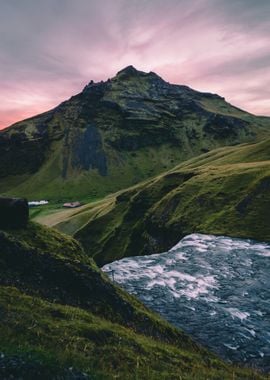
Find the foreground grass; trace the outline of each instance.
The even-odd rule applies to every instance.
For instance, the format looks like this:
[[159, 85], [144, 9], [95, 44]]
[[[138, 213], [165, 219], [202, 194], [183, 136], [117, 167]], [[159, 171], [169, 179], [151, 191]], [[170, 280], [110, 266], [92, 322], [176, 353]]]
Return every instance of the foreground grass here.
[[[86, 255], [80, 245], [73, 239], [54, 230], [31, 223], [27, 228], [15, 231], [0, 231], [0, 378], [19, 377], [23, 379], [73, 379], [77, 378], [102, 379], [202, 379], [267, 379], [266, 375], [261, 375], [250, 370], [237, 368], [225, 363], [193, 341], [183, 332], [175, 328], [148, 309], [135, 298], [110, 282], [106, 275], [101, 272], [90, 257]], [[77, 373], [82, 377], [74, 377]]]
[[61, 374], [64, 369], [72, 367], [98, 379], [187, 379], [260, 379], [267, 378], [247, 370], [241, 370], [222, 363], [217, 359], [186, 350], [146, 337], [120, 325], [111, 323], [82, 309], [50, 303], [39, 298], [28, 296], [14, 288], [6, 287], [0, 287], [0, 305], [2, 316], [0, 323], [0, 351], [6, 355], [14, 355], [37, 359], [50, 371]]

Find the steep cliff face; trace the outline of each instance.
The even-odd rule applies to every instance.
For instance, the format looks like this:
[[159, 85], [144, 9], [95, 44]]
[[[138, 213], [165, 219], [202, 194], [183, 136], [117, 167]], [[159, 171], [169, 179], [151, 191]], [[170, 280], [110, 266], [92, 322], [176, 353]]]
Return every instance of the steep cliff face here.
[[153, 72], [145, 73], [129, 66], [117, 74], [113, 79], [98, 83], [90, 82], [82, 92], [48, 112], [18, 123], [0, 133], [0, 192], [4, 192], [33, 197], [45, 196], [57, 199], [75, 194], [81, 197], [101, 196], [137, 182], [174, 166], [183, 160], [210, 150], [219, 146], [235, 144], [245, 141], [252, 141], [267, 134], [270, 124], [268, 119], [253, 116], [230, 105], [217, 95], [197, 92], [185, 86], [169, 84]]

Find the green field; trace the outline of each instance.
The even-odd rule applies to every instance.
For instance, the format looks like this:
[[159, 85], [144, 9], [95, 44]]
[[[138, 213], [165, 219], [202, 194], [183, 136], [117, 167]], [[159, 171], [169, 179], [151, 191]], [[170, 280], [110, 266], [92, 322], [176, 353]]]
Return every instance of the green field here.
[[[50, 225], [54, 225], [58, 229], [76, 237], [83, 245], [87, 253], [94, 258], [99, 265], [127, 256], [148, 254], [166, 250], [172, 246], [184, 236], [191, 233], [196, 232], [224, 235], [270, 241], [270, 221], [269, 217], [270, 199], [270, 141], [266, 140], [258, 143], [218, 149], [190, 160], [165, 173], [129, 189], [118, 193], [105, 199], [97, 204], [92, 204], [72, 215], [63, 214], [58, 219], [56, 214], [50, 216]], [[46, 219], [41, 217], [38, 221], [46, 223]]]

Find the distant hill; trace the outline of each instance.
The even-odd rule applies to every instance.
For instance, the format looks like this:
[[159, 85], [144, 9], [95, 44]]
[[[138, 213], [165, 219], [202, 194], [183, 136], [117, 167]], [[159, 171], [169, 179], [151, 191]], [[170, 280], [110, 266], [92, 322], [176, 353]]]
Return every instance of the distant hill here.
[[254, 144], [245, 144], [238, 146], [221, 148], [192, 159], [163, 174], [138, 185], [109, 197], [95, 204], [91, 204], [80, 211], [71, 215], [63, 214], [57, 219], [53, 214], [48, 222], [64, 232], [74, 235], [83, 245], [87, 253], [94, 258], [99, 265], [127, 256], [156, 253], [169, 249], [185, 235], [196, 232], [224, 235], [270, 241], [270, 139]]
[[186, 86], [170, 84], [153, 72], [145, 73], [128, 66], [111, 79], [97, 83], [91, 82], [79, 93], [50, 111], [20, 122], [0, 132], [0, 192], [35, 199], [47, 198], [51, 200], [84, 199], [93, 199], [124, 188], [167, 170], [187, 159], [224, 145], [233, 145], [262, 138], [270, 132], [270, 118], [256, 117], [228, 104], [223, 98], [217, 95], [195, 91]]

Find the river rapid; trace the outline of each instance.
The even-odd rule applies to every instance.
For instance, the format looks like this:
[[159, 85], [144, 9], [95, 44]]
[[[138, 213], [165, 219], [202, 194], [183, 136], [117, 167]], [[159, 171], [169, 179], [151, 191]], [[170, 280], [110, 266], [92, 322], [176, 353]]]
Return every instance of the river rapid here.
[[147, 306], [160, 314], [171, 323], [185, 331], [196, 340], [229, 361], [245, 363], [252, 367], [258, 367], [266, 371], [270, 371], [270, 244], [260, 243], [248, 240], [218, 236], [198, 234], [192, 234], [184, 238], [168, 252], [147, 256], [141, 256], [126, 258], [104, 266], [103, 271], [130, 293], [135, 295]]

